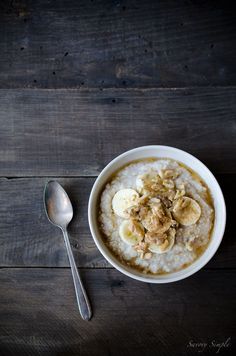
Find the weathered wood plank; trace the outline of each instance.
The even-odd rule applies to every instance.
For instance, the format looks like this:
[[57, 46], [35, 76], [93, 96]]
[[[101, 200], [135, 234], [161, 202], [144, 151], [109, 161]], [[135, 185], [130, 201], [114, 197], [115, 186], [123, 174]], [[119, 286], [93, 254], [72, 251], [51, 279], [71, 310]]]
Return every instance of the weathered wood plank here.
[[80, 317], [76, 304], [70, 269], [7, 269], [0, 269], [0, 284], [5, 287], [0, 289], [0, 352], [2, 356], [15, 355], [61, 355], [100, 356], [109, 355], [116, 356], [123, 355], [127, 356], [144, 355], [199, 354], [200, 346], [195, 348], [188, 345], [191, 343], [207, 343], [204, 354], [216, 354], [217, 349], [212, 346], [212, 342], [221, 343], [230, 338], [229, 346], [221, 349], [219, 354], [235, 355], [235, 296], [236, 288], [235, 271], [202, 271], [184, 281], [167, 285], [152, 285], [139, 282], [126, 277], [114, 270], [85, 270], [81, 271], [93, 307], [94, 317], [90, 322], [84, 322]]
[[[0, 179], [0, 214], [1, 218], [0, 225], [0, 266], [34, 266], [61, 267], [68, 266], [67, 256], [61, 231], [50, 224], [46, 218], [42, 201], [44, 185], [48, 178], [28, 178], [26, 179]], [[94, 178], [68, 178], [60, 179], [56, 178], [66, 189], [71, 197], [75, 212], [74, 218], [69, 227], [69, 231], [76, 261], [78, 266], [83, 267], [107, 267], [111, 266], [105, 260], [97, 249], [90, 234], [87, 218], [87, 202]], [[236, 241], [234, 237], [234, 220], [236, 211], [234, 206], [231, 202], [232, 196], [235, 196], [235, 175], [217, 175], [224, 191], [227, 206], [231, 206], [228, 210], [228, 218], [226, 232], [222, 243], [217, 253], [206, 268], [236, 268]]]
[[147, 144], [164, 144], [178, 147], [188, 151], [204, 161], [210, 168], [219, 173], [226, 172], [236, 173], [236, 128], [235, 124], [236, 112], [236, 88], [223, 88], [213, 89], [196, 88], [192, 89], [122, 90], [111, 89], [102, 91], [96, 90], [0, 90], [0, 176], [46, 176], [97, 175], [100, 171], [112, 158], [128, 149]]
[[[35, 266], [68, 266], [68, 260], [63, 238], [60, 230], [49, 223], [44, 212], [43, 199], [43, 191], [47, 178], [40, 179], [35, 178], [31, 179], [0, 179], [0, 214], [1, 218], [0, 227], [1, 261], [0, 265]], [[70, 195], [75, 210], [73, 221], [69, 227], [69, 231], [76, 261], [79, 266], [97, 267], [102, 267], [108, 265], [96, 248], [89, 231], [87, 219], [87, 206], [89, 195], [94, 179], [79, 179], [59, 179]]]
[[0, 37], [1, 46], [0, 67], [0, 88], [34, 87], [51, 88], [77, 87], [138, 87], [180, 87], [200, 85], [204, 86], [236, 84], [236, 72], [235, 68], [236, 54], [236, 26], [233, 7], [229, 3], [204, 1], [177, 1], [172, 0], [120, 1], [72, 1], [34, 0], [16, 1], [5, 0], [1, 2], [0, 13], [1, 28]]

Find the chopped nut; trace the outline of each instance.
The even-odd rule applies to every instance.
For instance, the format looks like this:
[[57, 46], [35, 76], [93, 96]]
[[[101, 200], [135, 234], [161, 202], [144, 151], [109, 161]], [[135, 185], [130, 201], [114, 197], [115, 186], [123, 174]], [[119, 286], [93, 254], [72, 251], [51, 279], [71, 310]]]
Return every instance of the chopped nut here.
[[139, 214], [139, 220], [140, 220], [144, 219], [147, 214], [148, 214], [149, 208], [144, 206], [143, 205], [140, 209]]
[[157, 192], [161, 190], [162, 188], [162, 186], [161, 185], [157, 183], [152, 183], [154, 184], [150, 185], [150, 190], [154, 190], [152, 191]]
[[152, 255], [152, 253], [150, 252], [148, 252], [144, 254], [144, 259], [148, 259], [147, 260], [151, 259]]
[[173, 180], [169, 179], [165, 179], [163, 180], [163, 184], [166, 188], [170, 189], [173, 189], [175, 185]]
[[164, 179], [164, 172], [165, 172], [162, 168], [159, 172], [159, 177], [160, 175], [161, 179]]
[[173, 170], [165, 170], [164, 175], [165, 178], [176, 178], [177, 176], [177, 172], [176, 172]]
[[160, 244], [164, 243], [165, 239], [167, 239], [167, 234], [165, 233], [161, 234], [155, 233], [157, 232], [152, 232], [148, 231], [147, 233], [146, 231], [145, 238], [145, 242], [150, 243], [155, 243], [159, 245], [162, 245]]
[[172, 201], [176, 198], [175, 197], [176, 192], [174, 190], [170, 190], [165, 193], [167, 194], [165, 194], [168, 199], [172, 202], [174, 202]]
[[174, 212], [178, 211], [177, 210], [186, 208], [190, 203], [187, 199], [183, 199], [182, 197], [178, 199], [174, 206], [173, 211]]
[[148, 250], [148, 244], [145, 242], [139, 242], [138, 244], [134, 246], [134, 249], [140, 254], [140, 258], [143, 258], [145, 254]]
[[145, 242], [139, 242], [138, 244], [134, 246], [134, 248], [137, 252], [141, 251], [145, 252], [147, 249], [147, 243]]
[[182, 184], [179, 186], [179, 190], [178, 188], [174, 197], [174, 201], [175, 200], [179, 198], [184, 196], [186, 192], [185, 193], [185, 188], [184, 184]]
[[125, 210], [126, 213], [132, 218], [136, 218], [138, 214], [139, 210], [140, 209], [138, 205], [133, 205], [135, 206], [132, 206]]
[[159, 171], [159, 176], [163, 179], [167, 179], [171, 178], [173, 179], [177, 178], [178, 174], [177, 172], [171, 169], [167, 169], [165, 170], [163, 169]]
[[154, 197], [155, 198], [151, 198], [149, 201], [149, 203], [159, 203], [162, 201], [158, 198]]

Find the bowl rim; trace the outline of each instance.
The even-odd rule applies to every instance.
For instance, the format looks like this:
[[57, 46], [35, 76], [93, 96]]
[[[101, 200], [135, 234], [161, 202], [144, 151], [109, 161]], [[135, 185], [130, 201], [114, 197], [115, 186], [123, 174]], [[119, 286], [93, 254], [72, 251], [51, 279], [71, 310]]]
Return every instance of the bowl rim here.
[[[106, 260], [115, 268], [122, 273], [132, 278], [143, 282], [159, 284], [175, 282], [186, 278], [194, 274], [205, 266], [215, 254], [219, 247], [224, 235], [226, 223], [226, 206], [224, 197], [220, 186], [214, 175], [206, 165], [200, 160], [198, 158], [187, 152], [178, 148], [172, 146], [158, 145], [147, 145], [145, 146], [140, 146], [124, 152], [112, 159], [102, 170], [96, 179], [91, 190], [88, 203], [88, 219], [90, 231], [94, 241], [98, 249]], [[214, 246], [212, 246], [211, 252], [205, 259], [198, 263], [199, 260], [204, 254], [187, 267], [178, 271], [169, 273], [162, 275], [151, 275], [140, 272], [133, 273], [128, 270], [128, 268], [117, 259], [106, 246], [104, 242], [100, 242], [96, 235], [93, 222], [92, 213], [94, 201], [93, 201], [96, 191], [101, 188], [99, 185], [100, 181], [110, 168], [117, 162], [135, 152], [152, 150], [154, 149], [171, 151], [193, 160], [202, 166], [212, 180], [217, 191], [216, 195], [217, 195], [221, 202], [221, 216], [222, 222], [220, 231], [217, 231], [218, 239], [214, 242]], [[175, 274], [182, 271], [182, 275], [175, 276]], [[181, 162], [181, 158], [175, 160]], [[135, 160], [130, 159], [130, 163]], [[209, 250], [209, 245], [205, 251]], [[195, 173], [199, 173], [197, 169]], [[169, 158], [168, 156], [163, 158]]]

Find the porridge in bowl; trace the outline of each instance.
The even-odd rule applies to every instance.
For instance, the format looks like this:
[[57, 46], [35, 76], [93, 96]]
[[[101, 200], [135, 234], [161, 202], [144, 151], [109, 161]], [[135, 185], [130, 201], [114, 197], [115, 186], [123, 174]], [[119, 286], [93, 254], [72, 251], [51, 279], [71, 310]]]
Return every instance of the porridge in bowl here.
[[182, 164], [172, 159], [151, 158], [132, 162], [118, 171], [105, 186], [100, 198], [98, 220], [102, 235], [107, 246], [122, 263], [148, 273], [157, 274], [173, 272], [185, 268], [197, 259], [206, 249], [210, 240], [214, 222], [214, 212], [212, 200], [208, 187], [197, 174]]

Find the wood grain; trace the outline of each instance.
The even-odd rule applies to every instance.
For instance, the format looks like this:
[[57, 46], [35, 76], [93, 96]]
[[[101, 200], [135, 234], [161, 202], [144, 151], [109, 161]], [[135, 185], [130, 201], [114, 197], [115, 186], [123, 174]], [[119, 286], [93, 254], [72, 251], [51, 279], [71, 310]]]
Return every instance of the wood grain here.
[[[0, 356], [120, 356], [189, 355], [210, 354], [235, 355], [235, 291], [236, 246], [234, 222], [235, 217], [236, 139], [236, 25], [233, 5], [223, 1], [159, 0], [93, 0], [39, 0], [2, 0], [0, 4], [0, 42], [1, 46], [0, 67], [0, 304]], [[138, 282], [124, 276], [109, 265], [97, 249], [90, 234], [87, 219], [87, 204], [90, 191], [96, 176], [111, 159], [128, 149], [148, 144], [159, 144], [175, 146], [196, 155], [216, 174], [225, 195], [227, 208], [227, 227], [221, 246], [211, 261], [198, 273], [183, 281], [166, 285], [154, 285]], [[70, 238], [76, 263], [80, 270], [93, 307], [94, 317], [90, 323], [82, 321], [77, 308], [71, 274], [61, 232], [46, 220], [42, 199], [44, 184], [52, 177], [59, 181], [67, 190], [74, 206], [75, 214], [69, 229]], [[219, 350], [211, 345], [221, 344], [228, 340], [227, 346]]]
[[60, 0], [56, 2], [52, 0], [33, 1], [33, 0], [16, 1], [4, 0], [0, 6], [1, 31], [0, 36], [1, 49], [0, 64], [0, 88], [40, 87], [45, 88], [115, 87], [172, 87], [230, 85], [236, 85], [236, 72], [235, 68], [236, 54], [236, 25], [234, 15], [233, 3], [218, 1], [177, 1], [172, 0], [120, 1], [79, 1], [75, 0], [67, 1]]
[[117, 155], [129, 149], [139, 146], [153, 144], [161, 144], [173, 146], [184, 149], [195, 155], [208, 165], [216, 173], [236, 173], [236, 128], [235, 124], [236, 112], [236, 88], [197, 88], [189, 89], [116, 90], [110, 89], [102, 91], [94, 90], [0, 90], [0, 122], [1, 126], [0, 135], [0, 176], [62, 176], [97, 175], [106, 164]]
[[[15, 266], [39, 266], [56, 267], [69, 266], [67, 255], [61, 231], [57, 228], [50, 224], [46, 217], [43, 204], [43, 190], [48, 178], [34, 179], [0, 179], [0, 205], [1, 227], [0, 244], [2, 253], [0, 257], [1, 261], [0, 265]], [[108, 265], [96, 248], [89, 231], [87, 217], [87, 206], [89, 195], [94, 179], [87, 178], [79, 179], [58, 179], [59, 182], [63, 184], [71, 198], [74, 208], [74, 215], [73, 222], [69, 227], [69, 232], [76, 261], [79, 266], [96, 267], [94, 266], [103, 267]]]
[[[84, 322], [80, 317], [76, 304], [70, 269], [8, 269], [2, 268], [0, 272], [0, 284], [5, 286], [0, 291], [0, 350], [1, 356], [15, 355], [66, 355], [95, 356], [144, 355], [199, 354], [199, 347], [195, 349], [188, 346], [191, 341], [196, 343], [205, 342], [210, 345], [213, 340], [221, 343], [231, 337], [230, 347], [221, 349], [221, 355], [235, 355], [235, 298], [236, 286], [234, 273], [230, 271], [202, 271], [186, 280], [166, 285], [152, 285], [136, 281], [124, 276], [115, 270], [85, 270], [81, 271], [93, 307], [94, 317], [90, 322]], [[206, 350], [211, 354], [216, 354], [216, 349], [208, 346]]]
[[[25, 266], [60, 267], [68, 266], [68, 262], [62, 234], [60, 230], [49, 223], [45, 215], [42, 198], [43, 198], [43, 191], [47, 178], [26, 178], [22, 179], [0, 179], [0, 214], [1, 218], [0, 233], [0, 266]], [[110, 267], [96, 247], [91, 236], [88, 225], [87, 216], [87, 205], [90, 191], [94, 182], [94, 178], [56, 178], [66, 189], [72, 201], [75, 211], [74, 218], [69, 226], [69, 232], [75, 258], [78, 266], [91, 268], [96, 267]], [[234, 207], [231, 203], [232, 196], [235, 196], [235, 175], [219, 175], [218, 178], [223, 190], [226, 199], [226, 203], [229, 207], [227, 225], [225, 235], [222, 243], [218, 251], [212, 260], [206, 267], [219, 269], [226, 268], [236, 268], [236, 241], [234, 238], [234, 219], [236, 211]]]

